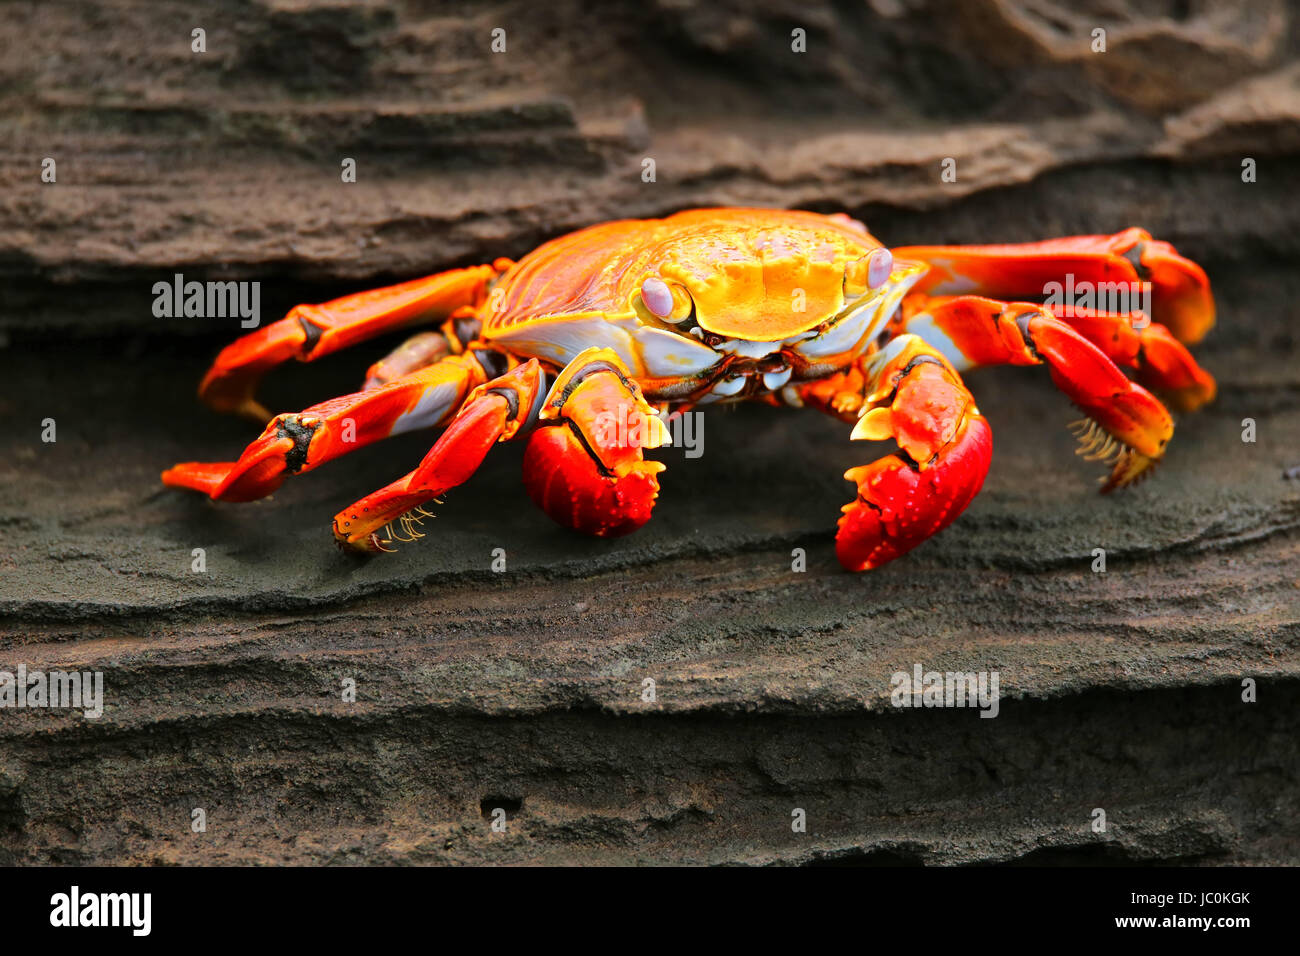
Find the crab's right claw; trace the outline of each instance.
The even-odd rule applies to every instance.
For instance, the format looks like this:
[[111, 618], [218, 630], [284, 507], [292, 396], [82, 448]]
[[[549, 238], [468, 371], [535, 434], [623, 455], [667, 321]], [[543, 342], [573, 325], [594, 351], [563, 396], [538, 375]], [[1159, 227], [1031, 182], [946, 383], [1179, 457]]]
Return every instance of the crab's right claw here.
[[891, 351], [883, 352], [873, 373], [876, 388], [852, 433], [853, 440], [896, 440], [899, 452], [847, 471], [844, 478], [857, 484], [857, 499], [843, 507], [836, 540], [837, 557], [848, 571], [874, 569], [906, 553], [953, 522], [979, 493], [991, 462], [992, 432], [953, 367], [912, 335], [896, 339]]

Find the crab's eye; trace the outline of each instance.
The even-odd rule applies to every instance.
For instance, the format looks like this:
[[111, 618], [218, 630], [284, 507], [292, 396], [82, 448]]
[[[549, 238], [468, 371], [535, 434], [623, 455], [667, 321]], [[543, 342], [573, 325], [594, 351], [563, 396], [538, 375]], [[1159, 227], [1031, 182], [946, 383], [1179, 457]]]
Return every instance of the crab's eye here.
[[652, 315], [666, 322], [679, 323], [690, 317], [693, 311], [693, 303], [685, 289], [678, 285], [669, 283], [657, 277], [650, 277], [643, 281], [640, 291], [641, 302]]
[[673, 305], [673, 298], [671, 290], [662, 279], [652, 277], [645, 280], [641, 289], [642, 301], [651, 313], [661, 318], [666, 318], [671, 314]]
[[890, 276], [893, 270], [893, 260], [892, 253], [887, 249], [882, 247], [875, 250], [868, 257], [869, 262], [867, 272], [867, 279], [869, 287], [876, 288], [884, 284]]
[[882, 247], [874, 250], [867, 255], [849, 264], [845, 270], [844, 285], [846, 295], [854, 296], [861, 295], [870, 289], [878, 288], [887, 281], [893, 270], [893, 257], [889, 250]]

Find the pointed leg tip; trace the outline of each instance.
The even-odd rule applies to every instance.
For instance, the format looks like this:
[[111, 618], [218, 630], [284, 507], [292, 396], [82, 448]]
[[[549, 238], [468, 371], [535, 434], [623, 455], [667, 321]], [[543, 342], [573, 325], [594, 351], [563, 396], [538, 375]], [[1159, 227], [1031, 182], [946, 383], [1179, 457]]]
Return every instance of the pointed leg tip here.
[[357, 558], [368, 558], [381, 553], [390, 553], [397, 550], [391, 546], [392, 542], [382, 541], [377, 533], [373, 533], [354, 539], [340, 532], [336, 525], [334, 529], [335, 546], [343, 553]]
[[211, 463], [195, 462], [188, 462], [178, 464], [162, 472], [161, 479], [165, 486], [196, 491], [212, 496], [220, 487], [236, 464], [232, 462]]
[[1109, 494], [1118, 489], [1131, 487], [1142, 482], [1152, 474], [1160, 459], [1148, 456], [1128, 448], [1118, 456], [1110, 473], [1102, 479], [1101, 494]]

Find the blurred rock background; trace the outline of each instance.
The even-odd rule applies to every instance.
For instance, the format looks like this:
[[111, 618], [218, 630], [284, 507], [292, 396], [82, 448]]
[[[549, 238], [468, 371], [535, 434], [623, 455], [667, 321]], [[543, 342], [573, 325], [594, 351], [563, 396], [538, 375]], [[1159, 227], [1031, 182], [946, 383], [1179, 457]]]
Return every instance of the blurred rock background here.
[[[308, 0], [71, 0], [0, 5], [0, 528], [0, 664], [104, 670], [109, 696], [104, 718], [0, 710], [0, 862], [1297, 862], [1300, 493], [1282, 471], [1300, 462], [1296, 322], [1300, 244], [1300, 12], [1282, 0], [937, 0], [547, 3]], [[1016, 369], [979, 373], [970, 382], [995, 429], [995, 462], [984, 494], [957, 525], [906, 560], [862, 578], [841, 574], [829, 547], [846, 468], [863, 460], [836, 423], [756, 409], [712, 416], [705, 458], [673, 454], [655, 521], [629, 540], [594, 543], [556, 530], [518, 490], [518, 450], [505, 448], [440, 517], [438, 538], [386, 561], [357, 565], [332, 551], [327, 524], [337, 508], [410, 468], [429, 440], [411, 435], [304, 478], [261, 505], [221, 508], [159, 489], [156, 472], [177, 459], [230, 457], [253, 435], [194, 402], [196, 380], [238, 321], [154, 318], [152, 284], [171, 278], [260, 280], [266, 320], [296, 304], [508, 254], [590, 222], [713, 203], [851, 211], [887, 243], [1014, 241], [1143, 225], [1207, 267], [1219, 296], [1220, 324], [1196, 354], [1221, 382], [1219, 402], [1183, 423], [1159, 476], [1131, 494], [1099, 500], [1063, 426], [1071, 412], [1043, 376]], [[1007, 699], [997, 721], [960, 711], [897, 714], [888, 705], [889, 675], [918, 663], [942, 669], [999, 669]], [[285, 410], [352, 389], [386, 342], [284, 372], [267, 392]], [[493, 546], [510, 551], [509, 575], [486, 570]], [[493, 806], [510, 812], [508, 835], [487, 830]], [[209, 832], [190, 833], [191, 808], [209, 807]], [[809, 810], [809, 833], [790, 833], [791, 807]], [[1259, 680], [1259, 703], [1241, 704], [1242, 678]], [[190, 573], [191, 548], [203, 546], [210, 572]], [[792, 548], [808, 550], [809, 572], [790, 573]], [[358, 703], [339, 701], [343, 678], [358, 679]], [[1088, 570], [1097, 546], [1108, 548], [1108, 574]], [[58, 443], [38, 440], [44, 418], [58, 421]], [[1096, 806], [1108, 808], [1110, 831], [1091, 832]], [[1240, 441], [1245, 417], [1257, 420], [1258, 442]], [[56, 160], [57, 183], [41, 182], [43, 159]], [[340, 181], [343, 159], [356, 160], [357, 182]]]

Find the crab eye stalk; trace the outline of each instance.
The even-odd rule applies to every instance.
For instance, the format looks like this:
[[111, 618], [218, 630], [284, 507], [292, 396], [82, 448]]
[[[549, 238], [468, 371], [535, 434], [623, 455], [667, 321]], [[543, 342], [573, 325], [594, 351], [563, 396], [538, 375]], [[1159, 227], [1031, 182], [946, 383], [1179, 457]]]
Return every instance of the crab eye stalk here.
[[868, 276], [868, 285], [873, 289], [882, 286], [889, 278], [893, 270], [893, 255], [888, 249], [882, 247], [875, 250], [869, 255]]
[[878, 288], [886, 283], [893, 270], [893, 255], [888, 249], [881, 247], [849, 264], [845, 269], [844, 286], [846, 296], [859, 296], [872, 289]]
[[693, 302], [684, 288], [675, 283], [671, 284], [657, 277], [650, 277], [643, 282], [640, 291], [640, 302], [650, 314], [663, 321], [675, 324], [682, 323], [693, 314]]

